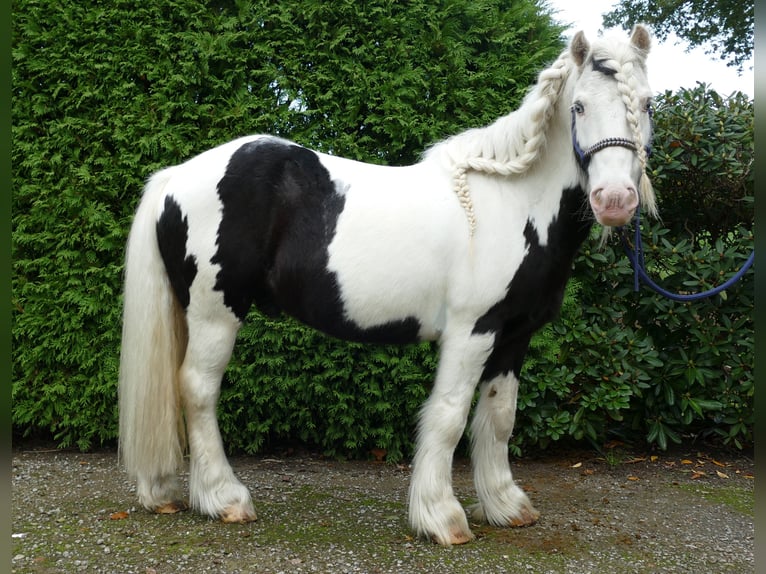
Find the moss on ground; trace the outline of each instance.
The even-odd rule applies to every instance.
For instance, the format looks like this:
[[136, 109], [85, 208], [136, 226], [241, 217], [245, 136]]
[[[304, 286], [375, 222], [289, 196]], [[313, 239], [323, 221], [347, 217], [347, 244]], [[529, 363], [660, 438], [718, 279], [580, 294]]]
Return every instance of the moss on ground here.
[[745, 488], [738, 486], [723, 486], [717, 485], [713, 487], [707, 485], [689, 484], [679, 484], [678, 488], [686, 492], [689, 492], [700, 496], [706, 500], [718, 504], [722, 504], [738, 512], [747, 516], [754, 517], [755, 513], [755, 509], [754, 490]]

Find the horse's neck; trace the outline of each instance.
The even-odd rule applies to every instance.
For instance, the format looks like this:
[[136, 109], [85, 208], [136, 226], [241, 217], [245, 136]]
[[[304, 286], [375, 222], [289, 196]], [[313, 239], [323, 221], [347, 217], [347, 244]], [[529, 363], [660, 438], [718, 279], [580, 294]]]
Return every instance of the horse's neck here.
[[528, 217], [540, 226], [539, 231], [542, 243], [547, 241], [548, 226], [557, 220], [560, 229], [570, 229], [566, 236], [577, 237], [577, 245], [587, 235], [587, 230], [590, 226], [585, 224], [582, 212], [584, 197], [583, 191], [587, 186], [587, 176], [579, 169], [572, 147], [571, 131], [569, 110], [566, 104], [568, 96], [565, 92], [558, 103], [551, 118], [545, 127], [545, 143], [541, 147], [536, 158], [523, 173], [510, 175], [506, 179], [506, 193], [513, 194], [521, 193], [528, 195], [525, 202], [529, 210]]
[[[570, 189], [578, 186], [585, 187], [587, 175], [579, 169], [572, 146], [571, 118], [569, 106], [576, 79], [571, 73], [564, 81], [549, 120], [543, 128], [544, 134], [544, 143], [540, 148], [536, 158], [530, 165], [528, 172], [520, 175], [539, 180], [541, 184], [551, 185], [560, 189]], [[532, 108], [537, 104], [534, 99], [527, 98], [520, 109], [527, 113], [526, 106]]]
[[546, 182], [558, 185], [563, 189], [571, 188], [577, 186], [585, 187], [587, 176], [578, 166], [572, 145], [571, 130], [568, 113], [558, 110], [546, 128], [546, 142], [540, 151], [537, 159], [525, 175], [531, 178], [540, 179]]

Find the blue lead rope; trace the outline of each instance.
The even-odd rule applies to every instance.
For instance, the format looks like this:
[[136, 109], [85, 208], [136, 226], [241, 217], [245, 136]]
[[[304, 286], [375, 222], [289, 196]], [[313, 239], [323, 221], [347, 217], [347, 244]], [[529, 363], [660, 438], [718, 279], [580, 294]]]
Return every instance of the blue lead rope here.
[[668, 291], [660, 286], [649, 277], [645, 269], [644, 251], [640, 227], [640, 208], [637, 208], [635, 219], [634, 241], [633, 250], [630, 246], [624, 228], [619, 228], [622, 244], [634, 270], [634, 291], [639, 292], [641, 279], [655, 291], [665, 297], [675, 301], [696, 301], [716, 295], [729, 288], [742, 278], [752, 265], [754, 261], [754, 249], [747, 260], [735, 275], [724, 283], [712, 289], [703, 292], [692, 294], [679, 294]]

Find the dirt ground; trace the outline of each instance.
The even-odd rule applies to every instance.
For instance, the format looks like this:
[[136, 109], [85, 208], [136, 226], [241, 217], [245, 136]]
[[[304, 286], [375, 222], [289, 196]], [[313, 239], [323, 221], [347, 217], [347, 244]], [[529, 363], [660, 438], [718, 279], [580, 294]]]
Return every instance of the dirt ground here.
[[[247, 525], [226, 525], [191, 512], [156, 516], [136, 507], [135, 489], [118, 463], [115, 452], [78, 453], [23, 445], [12, 450], [12, 573], [84, 572], [158, 574], [177, 572], [256, 573], [512, 573], [754, 573], [754, 463], [746, 456], [726, 456], [690, 448], [673, 454], [637, 455], [614, 449], [604, 457], [591, 452], [565, 452], [513, 461], [514, 476], [541, 513], [541, 520], [531, 528], [509, 529], [474, 524], [475, 542], [447, 549], [412, 537], [406, 522], [406, 499], [410, 466], [371, 462], [340, 462], [309, 454], [232, 458], [232, 464], [241, 480], [252, 490], [259, 520]], [[466, 505], [475, 501], [469, 462], [461, 460], [453, 465], [456, 496]]]

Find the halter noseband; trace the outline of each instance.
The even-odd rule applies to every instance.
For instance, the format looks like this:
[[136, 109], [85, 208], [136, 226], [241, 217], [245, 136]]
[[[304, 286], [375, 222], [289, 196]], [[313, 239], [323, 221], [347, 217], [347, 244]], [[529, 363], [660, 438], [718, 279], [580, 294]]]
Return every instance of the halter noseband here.
[[[626, 138], [618, 137], [605, 138], [601, 140], [584, 150], [583, 150], [578, 141], [576, 131], [576, 112], [574, 108], [571, 109], [571, 129], [573, 148], [576, 156], [580, 165], [583, 169], [587, 169], [591, 159], [594, 154], [609, 147], [623, 147], [637, 152], [638, 147], [635, 141]], [[651, 156], [651, 145], [644, 145], [647, 158]]]

